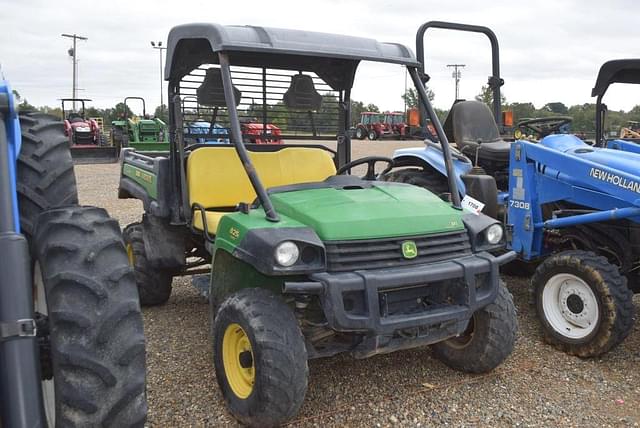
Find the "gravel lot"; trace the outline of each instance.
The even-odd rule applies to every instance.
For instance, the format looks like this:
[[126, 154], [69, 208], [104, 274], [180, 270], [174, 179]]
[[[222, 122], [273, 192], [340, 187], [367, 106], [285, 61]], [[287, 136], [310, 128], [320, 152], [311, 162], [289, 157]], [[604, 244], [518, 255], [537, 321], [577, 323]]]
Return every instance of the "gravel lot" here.
[[[623, 344], [600, 359], [583, 360], [565, 355], [542, 343], [533, 307], [529, 305], [528, 278], [505, 277], [519, 311], [520, 332], [515, 351], [506, 363], [490, 374], [481, 376], [466, 375], [450, 369], [431, 357], [430, 349], [426, 348], [357, 360], [345, 355], [310, 362], [310, 382], [305, 403], [292, 426], [428, 426], [441, 425], [466, 426], [638, 426], [640, 422], [640, 331], [639, 324]], [[208, 332], [207, 305], [190, 284], [190, 278], [174, 279], [173, 296], [165, 306], [144, 310], [147, 343], [149, 418], [150, 427], [237, 425], [225, 408], [214, 377]], [[141, 218], [142, 206], [135, 200], [117, 200], [118, 164], [77, 166], [81, 203], [105, 207], [123, 226]], [[390, 155], [395, 148], [415, 146], [416, 142], [358, 142], [354, 143], [354, 158], [366, 155]], [[637, 312], [640, 301], [635, 298]]]

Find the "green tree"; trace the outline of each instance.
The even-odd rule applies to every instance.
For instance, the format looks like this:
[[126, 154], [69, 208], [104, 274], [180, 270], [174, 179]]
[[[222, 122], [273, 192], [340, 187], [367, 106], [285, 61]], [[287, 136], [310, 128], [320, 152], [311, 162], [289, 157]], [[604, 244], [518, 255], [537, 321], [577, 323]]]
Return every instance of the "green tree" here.
[[527, 103], [513, 102], [508, 107], [513, 113], [514, 124], [524, 119], [536, 117], [536, 108], [532, 103], [528, 102]]
[[[407, 109], [414, 108], [418, 107], [419, 96], [417, 90], [413, 88], [409, 88], [405, 94], [401, 95], [401, 97], [404, 101], [406, 105]], [[434, 100], [436, 94], [429, 88], [425, 86], [425, 91], [430, 102]]]
[[159, 119], [166, 123], [169, 121], [168, 110], [167, 106], [164, 104], [161, 105], [156, 107], [154, 112], [154, 116]]
[[564, 103], [560, 102], [550, 102], [552, 103], [547, 103], [543, 108], [555, 114], [561, 115], [565, 115], [568, 114], [568, 109], [566, 105]]
[[378, 106], [372, 103], [366, 104], [365, 111], [376, 112], [380, 112], [380, 110]]
[[[475, 101], [479, 101], [484, 103], [492, 109], [493, 107], [493, 90], [487, 85], [483, 85], [479, 94], [475, 96]], [[502, 106], [506, 105], [506, 97], [501, 93], [500, 100]]]

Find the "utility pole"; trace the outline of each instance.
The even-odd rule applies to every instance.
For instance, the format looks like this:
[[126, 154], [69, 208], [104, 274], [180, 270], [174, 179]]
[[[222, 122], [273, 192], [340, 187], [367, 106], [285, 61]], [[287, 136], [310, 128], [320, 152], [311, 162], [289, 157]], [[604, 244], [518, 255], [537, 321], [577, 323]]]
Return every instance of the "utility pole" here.
[[163, 90], [163, 65], [162, 60], [163, 54], [163, 50], [166, 50], [167, 48], [162, 46], [162, 41], [155, 42], [151, 41], [151, 45], [153, 49], [159, 50], [160, 77], [160, 100], [161, 114], [163, 118], [164, 116]]
[[452, 74], [452, 76], [455, 80], [455, 99], [454, 101], [459, 99], [459, 84], [461, 77], [461, 71], [459, 71], [459, 68], [461, 68], [465, 67], [465, 64], [448, 64], [447, 67], [451, 67], [455, 69], [454, 70]]
[[[76, 44], [77, 40], [81, 40], [85, 41], [89, 39], [87, 37], [79, 36], [75, 34], [62, 34], [62, 37], [70, 38], [73, 39], [73, 47], [68, 50], [68, 54], [72, 57], [73, 63], [73, 73], [72, 94], [72, 98], [75, 99], [77, 98], [77, 46]], [[76, 103], [77, 102], [73, 101], [73, 110], [76, 111]]]

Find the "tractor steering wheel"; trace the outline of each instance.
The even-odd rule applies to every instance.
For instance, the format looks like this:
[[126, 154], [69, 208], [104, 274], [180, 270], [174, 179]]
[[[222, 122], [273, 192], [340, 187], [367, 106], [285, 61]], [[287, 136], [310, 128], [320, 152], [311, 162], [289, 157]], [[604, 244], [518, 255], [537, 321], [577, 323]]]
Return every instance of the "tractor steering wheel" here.
[[[354, 160], [342, 166], [337, 170], [336, 175], [342, 175], [348, 172], [350, 173], [352, 168], [363, 164], [367, 164], [367, 171], [365, 176], [361, 177], [362, 179], [372, 181], [376, 180], [379, 175], [385, 174], [391, 170], [393, 166], [393, 160], [389, 158], [385, 157], [377, 156], [370, 156]], [[385, 162], [389, 165], [378, 175], [376, 175], [375, 170], [375, 164], [378, 162]]]
[[559, 131], [561, 127], [572, 122], [572, 117], [566, 116], [557, 116], [553, 117], [536, 118], [525, 120], [518, 123], [516, 127], [531, 131], [539, 135], [540, 139]]

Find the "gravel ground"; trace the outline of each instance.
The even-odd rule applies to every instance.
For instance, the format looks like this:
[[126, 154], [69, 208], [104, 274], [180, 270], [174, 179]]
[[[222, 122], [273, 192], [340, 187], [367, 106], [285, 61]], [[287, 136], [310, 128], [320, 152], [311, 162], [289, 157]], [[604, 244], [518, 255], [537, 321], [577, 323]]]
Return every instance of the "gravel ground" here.
[[[583, 360], [563, 354], [542, 342], [533, 307], [529, 305], [528, 278], [505, 277], [506, 282], [515, 299], [520, 329], [515, 351], [506, 363], [488, 375], [472, 376], [453, 371], [432, 357], [429, 348], [404, 351], [357, 361], [347, 355], [310, 362], [310, 382], [305, 402], [293, 426], [313, 427], [338, 426], [432, 426], [437, 425], [472, 426], [640, 426], [640, 326], [636, 325], [633, 332], [621, 346], [599, 359]], [[149, 426], [236, 426], [235, 422], [226, 410], [214, 378], [208, 330], [207, 305], [190, 284], [189, 278], [174, 279], [173, 296], [165, 306], [143, 310], [147, 340]], [[118, 165], [77, 165], [81, 203], [105, 207], [123, 226], [140, 218], [143, 209], [137, 200], [117, 200]], [[384, 141], [375, 142], [357, 141], [354, 145], [354, 158], [367, 155], [390, 155], [395, 148], [415, 146], [416, 143]], [[640, 304], [636, 297], [636, 311]]]

